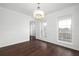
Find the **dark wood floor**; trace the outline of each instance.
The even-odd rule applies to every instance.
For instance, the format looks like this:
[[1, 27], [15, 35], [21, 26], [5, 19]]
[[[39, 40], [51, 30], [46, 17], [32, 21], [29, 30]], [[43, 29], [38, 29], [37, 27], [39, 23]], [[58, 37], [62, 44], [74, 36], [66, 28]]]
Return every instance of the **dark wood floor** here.
[[79, 56], [79, 51], [77, 51], [66, 48], [59, 46], [58, 46], [54, 44], [47, 43], [39, 40], [34, 40], [26, 42], [25, 42], [18, 44], [6, 47], [2, 48], [0, 48], [0, 56]]

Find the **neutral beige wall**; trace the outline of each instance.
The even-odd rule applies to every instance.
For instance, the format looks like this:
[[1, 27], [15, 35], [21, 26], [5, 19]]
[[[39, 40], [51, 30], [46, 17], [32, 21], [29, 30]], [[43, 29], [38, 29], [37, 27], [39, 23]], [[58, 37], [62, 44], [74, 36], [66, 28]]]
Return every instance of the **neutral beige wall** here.
[[[47, 15], [45, 19], [47, 20], [47, 28], [46, 26], [47, 38], [46, 39], [42, 39], [42, 40], [50, 42], [56, 44], [70, 48], [77, 50], [79, 50], [79, 5], [75, 5], [77, 6], [68, 7], [55, 12], [48, 15], [48, 17]], [[63, 15], [71, 15], [72, 17], [72, 44], [70, 44], [59, 42], [56, 40], [58, 39], [57, 36], [57, 21], [58, 21], [57, 17], [61, 16], [65, 16]]]
[[10, 45], [15, 44], [26, 41], [29, 41], [29, 22], [31, 19], [31, 17], [17, 12], [4, 8], [1, 8], [0, 6], [0, 47], [4, 47]]

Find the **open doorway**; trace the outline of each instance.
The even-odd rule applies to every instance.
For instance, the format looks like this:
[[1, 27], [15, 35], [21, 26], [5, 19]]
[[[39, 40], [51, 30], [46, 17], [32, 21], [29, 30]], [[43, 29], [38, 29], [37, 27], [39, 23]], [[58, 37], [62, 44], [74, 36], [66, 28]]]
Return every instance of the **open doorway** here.
[[30, 21], [30, 40], [35, 40], [36, 38], [36, 30], [35, 21]]

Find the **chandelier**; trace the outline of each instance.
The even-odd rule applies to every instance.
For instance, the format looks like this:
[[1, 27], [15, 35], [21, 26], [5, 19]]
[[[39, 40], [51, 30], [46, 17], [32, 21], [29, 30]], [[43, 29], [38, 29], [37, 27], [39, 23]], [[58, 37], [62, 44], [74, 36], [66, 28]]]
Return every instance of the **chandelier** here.
[[35, 19], [36, 20], [42, 21], [43, 20], [45, 16], [44, 11], [41, 10], [39, 4], [41, 3], [38, 3], [38, 6], [36, 10], [34, 11], [33, 16]]

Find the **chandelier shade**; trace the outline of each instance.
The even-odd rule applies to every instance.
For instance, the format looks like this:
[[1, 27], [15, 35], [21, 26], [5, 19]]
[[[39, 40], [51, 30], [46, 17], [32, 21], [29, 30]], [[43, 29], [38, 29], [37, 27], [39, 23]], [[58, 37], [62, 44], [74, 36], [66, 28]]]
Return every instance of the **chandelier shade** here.
[[40, 21], [44, 19], [45, 15], [44, 11], [41, 10], [39, 6], [39, 2], [38, 5], [37, 9], [33, 12], [33, 18], [34, 16], [35, 20], [39, 20]]
[[45, 15], [43, 11], [41, 10], [35, 10], [33, 14], [33, 16], [36, 20], [40, 20], [44, 19]]

